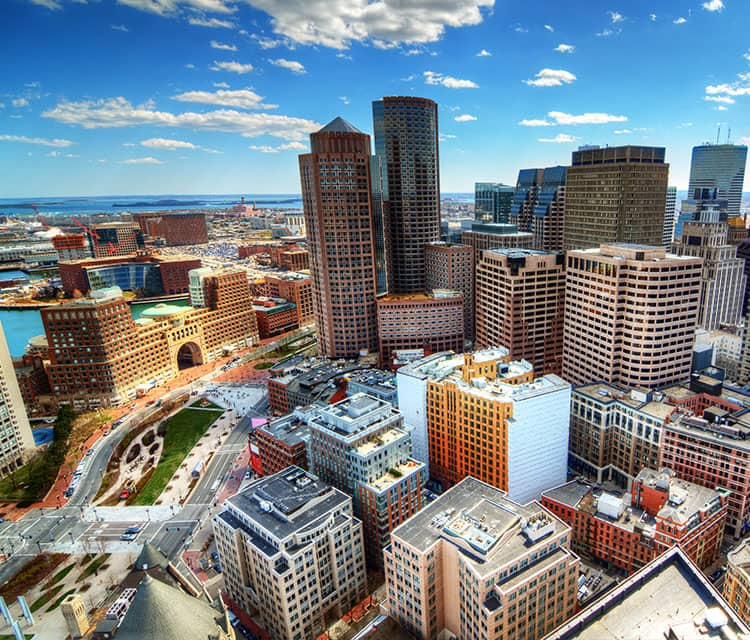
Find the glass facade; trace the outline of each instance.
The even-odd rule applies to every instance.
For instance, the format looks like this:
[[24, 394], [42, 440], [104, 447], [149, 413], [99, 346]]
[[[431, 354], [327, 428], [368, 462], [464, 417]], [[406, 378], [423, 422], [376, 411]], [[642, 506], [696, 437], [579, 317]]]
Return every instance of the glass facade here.
[[475, 220], [483, 222], [506, 223], [509, 221], [510, 212], [514, 194], [514, 188], [510, 186], [499, 183], [494, 183], [483, 182], [479, 183], [475, 183]]
[[696, 195], [696, 191], [705, 189], [716, 190], [716, 199], [728, 200], [728, 213], [730, 217], [739, 216], [742, 197], [745, 167], [747, 159], [747, 146], [743, 145], [721, 144], [709, 144], [693, 147], [688, 193], [688, 198], [703, 199], [703, 195]]
[[164, 293], [160, 271], [158, 265], [145, 263], [127, 263], [84, 269], [89, 288], [93, 290], [114, 286], [127, 291], [136, 291], [140, 290], [146, 295], [160, 295]]

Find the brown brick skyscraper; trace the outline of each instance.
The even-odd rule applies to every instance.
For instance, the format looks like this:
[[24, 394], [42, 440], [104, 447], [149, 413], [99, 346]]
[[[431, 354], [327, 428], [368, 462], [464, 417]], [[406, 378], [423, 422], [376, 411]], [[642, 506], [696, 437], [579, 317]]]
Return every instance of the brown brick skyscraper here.
[[377, 333], [375, 311], [376, 272], [370, 172], [370, 137], [339, 117], [311, 136], [311, 153], [299, 156], [303, 204], [313, 283], [313, 299], [320, 354], [330, 357], [356, 357], [363, 348], [372, 351], [377, 348]]
[[440, 240], [440, 204], [437, 103], [429, 99], [413, 97], [386, 97], [372, 103], [376, 154], [380, 159], [382, 174], [382, 194], [387, 241], [386, 239], [389, 293], [423, 293], [425, 289], [425, 269], [424, 248], [427, 243]]
[[583, 149], [572, 153], [572, 166], [568, 168], [565, 201], [564, 250], [593, 248], [603, 244], [619, 242], [659, 246], [662, 242], [669, 165], [665, 163], [665, 149], [660, 147], [623, 146]]

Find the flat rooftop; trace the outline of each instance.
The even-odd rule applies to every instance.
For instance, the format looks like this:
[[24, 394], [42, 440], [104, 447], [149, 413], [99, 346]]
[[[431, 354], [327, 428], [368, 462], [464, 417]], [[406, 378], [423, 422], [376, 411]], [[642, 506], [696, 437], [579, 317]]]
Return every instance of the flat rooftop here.
[[676, 637], [685, 640], [727, 639], [720, 629], [709, 624], [706, 619], [716, 622], [724, 621], [727, 629], [734, 634], [747, 634], [750, 630], [732, 610], [714, 587], [678, 547], [673, 547], [641, 569], [559, 628], [545, 636], [543, 640], [632, 640]]
[[289, 415], [273, 420], [258, 428], [258, 431], [262, 431], [289, 446], [294, 446], [301, 443], [308, 443], [310, 436], [310, 432], [309, 427], [306, 422], [295, 414], [289, 414]]
[[[400, 539], [423, 552], [441, 539], [460, 548], [468, 561], [482, 574], [490, 573], [503, 564], [525, 554], [536, 546], [547, 547], [547, 535], [561, 531], [566, 525], [534, 502], [523, 506], [508, 499], [505, 492], [468, 476], [393, 531], [392, 536]], [[532, 543], [522, 530], [522, 519], [534, 526], [535, 519], [539, 519], [539, 524], [550, 529]]]
[[274, 475], [260, 478], [252, 482], [242, 491], [227, 499], [225, 510], [231, 511], [235, 510], [254, 523], [258, 529], [268, 532], [280, 540], [311, 526], [334, 510], [351, 501], [350, 497], [320, 480], [316, 476], [297, 467], [292, 466]]

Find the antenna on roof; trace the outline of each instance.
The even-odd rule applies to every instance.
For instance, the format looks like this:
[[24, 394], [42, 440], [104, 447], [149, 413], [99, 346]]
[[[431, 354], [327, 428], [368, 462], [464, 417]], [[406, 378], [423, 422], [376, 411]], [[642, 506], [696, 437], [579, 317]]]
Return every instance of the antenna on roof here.
[[728, 127], [727, 140], [727, 144], [730, 144], [731, 134], [731, 127]]
[[719, 123], [717, 130], [716, 144], [718, 145], [720, 136], [721, 125]]

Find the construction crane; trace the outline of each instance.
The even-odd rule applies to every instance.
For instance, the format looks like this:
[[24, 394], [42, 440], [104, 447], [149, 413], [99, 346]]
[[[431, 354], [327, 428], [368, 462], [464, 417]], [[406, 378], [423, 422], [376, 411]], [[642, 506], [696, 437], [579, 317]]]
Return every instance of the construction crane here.
[[33, 204], [31, 204], [31, 207], [35, 213], [37, 218], [43, 226], [44, 230], [49, 230], [50, 226], [42, 216], [37, 207]]
[[99, 239], [100, 239], [96, 232], [92, 227], [91, 229], [78, 220], [76, 217], [71, 217], [72, 221], [79, 227], [83, 230], [90, 239], [92, 243], [95, 255], [97, 248]]

